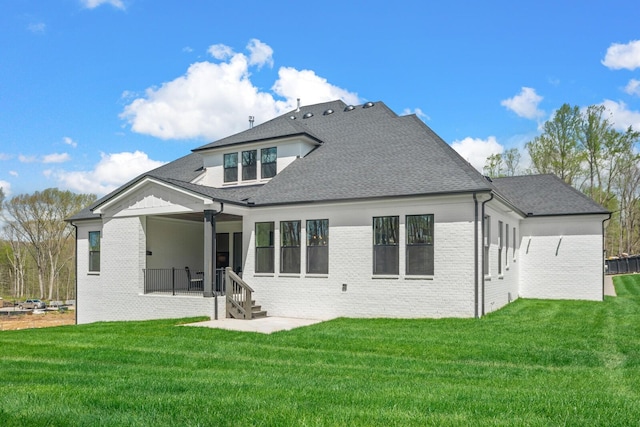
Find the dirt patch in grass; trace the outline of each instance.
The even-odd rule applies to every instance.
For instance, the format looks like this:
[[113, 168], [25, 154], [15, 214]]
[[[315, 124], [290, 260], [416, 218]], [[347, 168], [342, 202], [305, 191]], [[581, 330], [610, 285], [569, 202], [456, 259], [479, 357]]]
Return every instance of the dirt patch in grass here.
[[60, 312], [56, 311], [49, 311], [42, 314], [36, 314], [28, 313], [22, 314], [0, 315], [0, 331], [9, 330], [17, 330], [33, 328], [40, 328], [75, 324], [75, 312], [73, 311]]

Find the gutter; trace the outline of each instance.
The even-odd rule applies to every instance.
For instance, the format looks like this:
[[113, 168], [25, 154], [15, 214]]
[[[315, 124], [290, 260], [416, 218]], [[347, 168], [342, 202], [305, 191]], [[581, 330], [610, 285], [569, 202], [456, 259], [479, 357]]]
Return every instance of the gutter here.
[[[484, 316], [485, 312], [485, 274], [484, 267], [485, 261], [484, 248], [482, 254], [482, 268], [481, 293], [481, 311], [480, 316]], [[482, 202], [482, 206], [481, 210], [482, 214], [482, 243], [484, 246], [485, 234], [485, 204], [490, 201], [494, 199], [494, 194], [492, 191], [490, 194], [491, 197], [485, 201]]]
[[76, 224], [72, 222], [69, 223], [74, 227], [75, 231], [74, 263], [75, 275], [74, 273], [75, 279], [75, 296], [74, 319], [76, 326], [78, 323], [78, 254], [78, 228]]

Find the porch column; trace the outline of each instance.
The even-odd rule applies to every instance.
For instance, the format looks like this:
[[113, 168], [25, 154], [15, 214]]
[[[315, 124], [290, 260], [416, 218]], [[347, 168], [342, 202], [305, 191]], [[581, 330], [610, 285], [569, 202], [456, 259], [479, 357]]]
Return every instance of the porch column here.
[[216, 219], [215, 217], [218, 212], [214, 210], [204, 210], [204, 217], [204, 279], [203, 289], [204, 291], [204, 297], [214, 297], [214, 283], [216, 279], [215, 271], [216, 241]]

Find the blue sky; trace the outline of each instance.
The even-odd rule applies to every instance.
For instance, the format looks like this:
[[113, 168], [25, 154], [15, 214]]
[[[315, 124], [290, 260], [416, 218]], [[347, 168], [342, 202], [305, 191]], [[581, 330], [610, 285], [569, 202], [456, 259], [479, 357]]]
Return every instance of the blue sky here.
[[12, 0], [0, 2], [0, 186], [10, 196], [52, 187], [102, 195], [147, 170], [189, 153], [193, 148], [247, 128], [250, 114], [258, 124], [295, 107], [297, 97], [303, 105], [341, 98], [350, 104], [381, 100], [398, 114], [414, 113], [479, 169], [487, 155], [524, 144], [539, 133], [540, 125], [563, 103], [581, 106], [605, 104], [617, 129], [640, 128], [640, 6], [637, 1], [419, 1], [268, 1], [216, 2], [204, 0]]

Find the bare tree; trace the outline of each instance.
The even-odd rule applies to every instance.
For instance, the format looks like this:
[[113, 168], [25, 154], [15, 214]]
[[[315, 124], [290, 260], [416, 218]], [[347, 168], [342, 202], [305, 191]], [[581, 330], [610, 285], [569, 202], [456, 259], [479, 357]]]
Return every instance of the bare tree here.
[[66, 260], [62, 256], [66, 242], [72, 237], [74, 229], [63, 220], [75, 213], [95, 200], [95, 195], [76, 194], [52, 188], [31, 194], [19, 195], [12, 198], [4, 203], [4, 209], [8, 219], [7, 224], [18, 241], [26, 243], [29, 253], [34, 260], [37, 272], [40, 297], [44, 298], [46, 293], [48, 299], [52, 298], [57, 277]]

